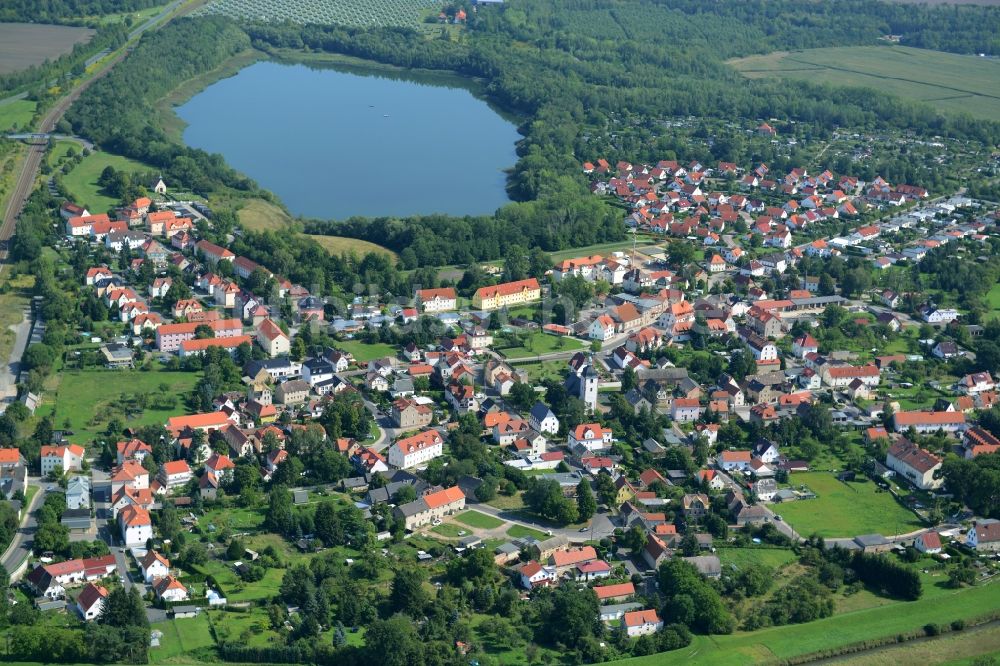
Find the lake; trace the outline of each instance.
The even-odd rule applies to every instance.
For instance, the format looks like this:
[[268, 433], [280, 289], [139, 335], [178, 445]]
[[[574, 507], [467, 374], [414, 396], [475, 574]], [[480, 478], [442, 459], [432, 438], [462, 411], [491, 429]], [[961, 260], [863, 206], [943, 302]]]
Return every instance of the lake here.
[[510, 201], [505, 193], [506, 172], [516, 162], [515, 143], [520, 137], [514, 124], [457, 83], [456, 77], [412, 75], [362, 69], [325, 68], [261, 61], [211, 85], [175, 110], [187, 125], [182, 137], [188, 145], [224, 155], [228, 163], [280, 197], [292, 214], [315, 218], [342, 219], [352, 216], [399, 216], [438, 213], [457, 215], [489, 214]]

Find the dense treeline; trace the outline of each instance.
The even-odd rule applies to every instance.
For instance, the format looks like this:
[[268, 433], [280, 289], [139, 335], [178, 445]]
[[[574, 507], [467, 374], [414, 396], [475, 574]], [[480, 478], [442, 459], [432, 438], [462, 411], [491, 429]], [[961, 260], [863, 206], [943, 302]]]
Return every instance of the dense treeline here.
[[[964, 503], [977, 514], [992, 518], [1000, 518], [1000, 454], [981, 455], [971, 460], [950, 457], [944, 462], [943, 470], [948, 490], [953, 493]], [[995, 412], [990, 424], [998, 423]]]
[[0, 21], [14, 22], [19, 21], [39, 23], [57, 23], [69, 19], [102, 16], [109, 14], [138, 11], [162, 4], [162, 0], [6, 0], [0, 7]]
[[229, 21], [217, 18], [180, 19], [155, 32], [146, 34], [134, 52], [106, 76], [93, 84], [70, 109], [67, 118], [76, 133], [88, 137], [103, 149], [142, 161], [160, 170], [168, 181], [201, 192], [210, 192], [222, 187], [260, 194], [255, 184], [226, 165], [222, 157], [179, 145], [168, 138], [156, 122], [157, 115], [151, 104], [184, 81], [217, 67], [228, 58], [248, 48], [249, 40], [246, 34]]
[[457, 218], [437, 215], [404, 219], [379, 218], [374, 220], [354, 217], [342, 224], [319, 221], [306, 223], [306, 233], [339, 234], [366, 239], [399, 252], [406, 267], [466, 264], [477, 261], [505, 258], [511, 246], [536, 247], [549, 251], [624, 239], [625, 235], [619, 212], [592, 197], [581, 197], [569, 187], [565, 191], [542, 200], [509, 205], [501, 209], [492, 217], [473, 217]]

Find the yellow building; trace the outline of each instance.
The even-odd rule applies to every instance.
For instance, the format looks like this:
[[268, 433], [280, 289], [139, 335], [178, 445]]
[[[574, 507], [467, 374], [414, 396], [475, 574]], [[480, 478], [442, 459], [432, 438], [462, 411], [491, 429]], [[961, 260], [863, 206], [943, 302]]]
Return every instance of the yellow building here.
[[474, 308], [482, 310], [494, 310], [539, 300], [541, 296], [541, 288], [536, 278], [528, 279], [481, 288], [475, 292], [471, 301]]

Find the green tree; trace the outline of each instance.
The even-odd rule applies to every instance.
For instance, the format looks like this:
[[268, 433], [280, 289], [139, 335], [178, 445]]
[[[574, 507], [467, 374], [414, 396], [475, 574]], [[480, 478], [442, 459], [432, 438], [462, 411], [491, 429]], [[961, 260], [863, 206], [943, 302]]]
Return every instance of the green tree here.
[[582, 522], [589, 521], [596, 511], [597, 505], [588, 479], [582, 478], [577, 487], [577, 508], [578, 520]]

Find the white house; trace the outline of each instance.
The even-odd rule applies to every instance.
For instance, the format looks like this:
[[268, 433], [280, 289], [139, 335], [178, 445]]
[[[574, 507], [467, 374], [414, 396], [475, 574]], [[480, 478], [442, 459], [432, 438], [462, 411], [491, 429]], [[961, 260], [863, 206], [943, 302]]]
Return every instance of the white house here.
[[966, 544], [974, 550], [981, 551], [1000, 551], [1000, 521], [993, 519], [981, 519], [973, 522], [972, 526], [968, 531], [966, 538]]
[[613, 434], [612, 430], [605, 428], [598, 424], [594, 423], [588, 424], [581, 424], [568, 434], [568, 445], [571, 450], [579, 446], [589, 451], [601, 450], [610, 447], [613, 440]]
[[602, 314], [595, 319], [588, 330], [589, 338], [593, 340], [604, 341], [609, 339], [614, 336], [615, 330], [615, 323], [612, 317], [607, 314]]
[[188, 599], [188, 594], [187, 590], [182, 583], [175, 578], [169, 575], [153, 582], [153, 589], [157, 598], [165, 601], [172, 602], [182, 601]]
[[671, 417], [674, 421], [681, 422], [692, 422], [697, 420], [703, 412], [703, 408], [697, 398], [676, 398], [672, 401], [670, 411]]
[[541, 433], [545, 433], [556, 434], [559, 429], [559, 420], [551, 409], [545, 404], [537, 401], [530, 411], [529, 416], [529, 425], [535, 430]]
[[631, 637], [653, 634], [659, 631], [663, 626], [663, 622], [654, 609], [648, 609], [639, 611], [625, 612], [623, 619], [623, 624], [626, 629], [626, 634]]
[[554, 567], [544, 566], [533, 560], [524, 565], [521, 569], [520, 574], [520, 578], [522, 587], [529, 590], [539, 587], [547, 586], [557, 580], [557, 573]]
[[924, 533], [915, 538], [914, 543], [914, 548], [920, 552], [928, 554], [934, 554], [942, 552], [942, 544], [939, 534], [932, 530]]
[[942, 468], [942, 459], [902, 437], [894, 443], [888, 450], [886, 458], [886, 466], [907, 479], [917, 487], [924, 490], [937, 489], [943, 485], [943, 478], [935, 478], [935, 473]]
[[428, 430], [409, 437], [399, 440], [389, 447], [387, 454], [387, 462], [392, 468], [405, 469], [425, 465], [431, 460], [442, 455], [444, 440], [436, 430]]
[[92, 583], [88, 583], [81, 591], [77, 598], [76, 607], [82, 618], [86, 621], [90, 621], [98, 618], [102, 613], [104, 606], [104, 602], [109, 593], [107, 589], [102, 586]]
[[126, 546], [144, 546], [148, 540], [152, 538], [152, 525], [149, 513], [141, 507], [130, 505], [122, 509], [118, 514], [118, 521], [122, 539]]
[[169, 575], [170, 567], [170, 562], [165, 557], [153, 550], [149, 550], [140, 562], [143, 578], [146, 583], [150, 583], [157, 579], [165, 577]]
[[921, 310], [921, 316], [924, 321], [928, 323], [949, 323], [959, 318], [960, 314], [957, 310], [948, 308], [933, 308], [929, 307]]
[[85, 451], [83, 447], [75, 444], [55, 446], [42, 446], [40, 452], [40, 468], [42, 476], [46, 476], [57, 468], [65, 472], [72, 471], [80, 471]]

